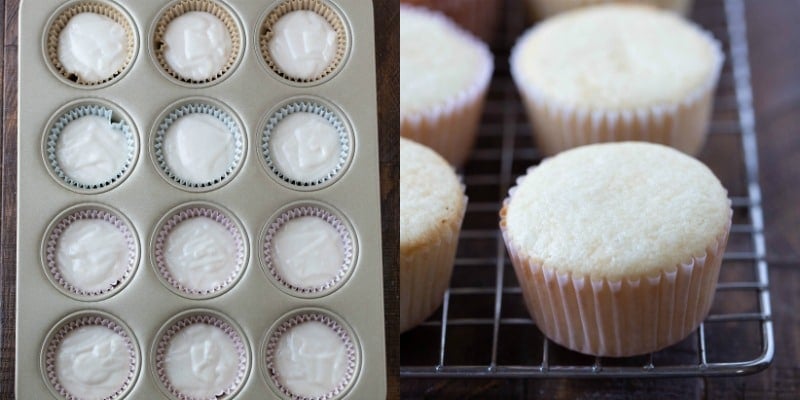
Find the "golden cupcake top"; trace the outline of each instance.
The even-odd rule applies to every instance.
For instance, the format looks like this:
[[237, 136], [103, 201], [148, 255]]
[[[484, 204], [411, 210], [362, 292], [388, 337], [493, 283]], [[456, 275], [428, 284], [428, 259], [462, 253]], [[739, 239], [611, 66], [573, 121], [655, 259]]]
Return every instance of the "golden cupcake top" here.
[[605, 110], [617, 110], [676, 105], [692, 97], [715, 83], [723, 56], [716, 41], [707, 33], [673, 13], [642, 5], [610, 4], [579, 9], [562, 14], [538, 24], [521, 37], [512, 52], [512, 72], [517, 84], [546, 100], [563, 106]]
[[473, 98], [488, 83], [493, 67], [493, 60], [487, 46], [441, 14], [421, 8], [403, 5], [400, 9], [400, 111], [401, 119], [428, 112], [434, 113]]
[[712, 172], [697, 160], [667, 146], [638, 142], [625, 142], [585, 146], [567, 151], [546, 160], [521, 179], [506, 206], [503, 221], [509, 243], [523, 256], [531, 257], [533, 262], [553, 270], [599, 279], [617, 280], [659, 275], [666, 266], [675, 267], [695, 256], [700, 256], [724, 234], [730, 221], [730, 205], [726, 191]]
[[444, 232], [452, 232], [452, 226], [458, 226], [466, 206], [462, 186], [452, 167], [440, 156], [431, 149], [401, 137], [400, 142], [400, 233], [401, 251], [410, 251], [433, 240], [439, 240], [437, 236]]

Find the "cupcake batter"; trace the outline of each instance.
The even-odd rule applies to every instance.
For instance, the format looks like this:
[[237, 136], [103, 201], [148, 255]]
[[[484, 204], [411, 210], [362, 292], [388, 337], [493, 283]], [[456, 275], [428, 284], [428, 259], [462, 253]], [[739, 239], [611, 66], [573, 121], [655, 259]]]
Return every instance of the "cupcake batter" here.
[[172, 172], [178, 177], [192, 183], [198, 184], [212, 182], [225, 176], [234, 159], [234, 139], [230, 131], [219, 119], [207, 114], [196, 113], [182, 116], [169, 127], [165, 134], [163, 152], [166, 163]]
[[68, 73], [75, 74], [85, 82], [96, 82], [110, 78], [124, 67], [126, 61], [128, 40], [124, 27], [107, 16], [89, 12], [85, 12], [73, 16], [59, 34], [58, 60]]
[[127, 261], [128, 250], [125, 236], [120, 230], [109, 222], [98, 219], [81, 219], [71, 223], [58, 238], [55, 257], [57, 266], [63, 279], [79, 290], [90, 292], [109, 290], [123, 278], [129, 266]]
[[196, 323], [181, 330], [170, 341], [164, 361], [167, 378], [176, 391], [192, 398], [213, 398], [228, 391], [237, 381], [239, 361], [239, 353], [233, 340], [220, 328], [204, 323]]
[[110, 398], [113, 394], [124, 386], [130, 375], [131, 354], [124, 338], [105, 326], [84, 326], [76, 329], [67, 334], [58, 348], [56, 354], [56, 373], [59, 383], [71, 394], [77, 398], [86, 399]]
[[337, 130], [324, 118], [315, 114], [303, 112], [291, 114], [282, 119], [273, 130], [270, 140], [271, 152], [276, 168], [290, 179], [303, 182], [313, 182], [325, 179], [334, 171], [339, 164], [339, 158], [341, 154], [341, 147]]
[[295, 326], [281, 336], [274, 356], [277, 373], [279, 381], [293, 394], [309, 398], [319, 398], [336, 389], [346, 378], [345, 374], [349, 363], [345, 344], [333, 329], [318, 321], [308, 321]]
[[224, 285], [227, 279], [241, 267], [237, 261], [236, 254], [237, 247], [232, 234], [221, 224], [207, 217], [195, 217], [181, 222], [170, 232], [166, 239], [165, 248], [166, 263], [170, 273], [175, 280], [190, 290], [209, 291]]
[[275, 235], [273, 244], [274, 262], [280, 276], [292, 285], [304, 288], [318, 287], [334, 280], [343, 266], [344, 260], [344, 250], [341, 239], [335, 228], [321, 218], [313, 216], [306, 216], [293, 219], [286, 223]]
[[125, 135], [118, 129], [113, 128], [109, 119], [101, 116], [88, 115], [76, 119], [66, 125], [60, 134], [56, 149], [56, 158], [59, 166], [65, 175], [82, 184], [89, 186], [106, 183], [122, 172], [128, 157], [129, 146], [127, 145]]
[[165, 44], [164, 57], [166, 62], [173, 71], [183, 78], [197, 81], [201, 81], [213, 78], [223, 70], [231, 56], [232, 42], [230, 34], [224, 23], [211, 13], [198, 11], [190, 11], [174, 19], [167, 25], [163, 38]]
[[268, 48], [272, 59], [281, 71], [293, 78], [306, 79], [310, 80], [321, 76], [335, 58], [337, 47], [337, 34], [333, 27], [321, 16], [314, 11], [301, 10], [288, 13], [280, 18], [272, 28], [274, 35], [269, 42]]

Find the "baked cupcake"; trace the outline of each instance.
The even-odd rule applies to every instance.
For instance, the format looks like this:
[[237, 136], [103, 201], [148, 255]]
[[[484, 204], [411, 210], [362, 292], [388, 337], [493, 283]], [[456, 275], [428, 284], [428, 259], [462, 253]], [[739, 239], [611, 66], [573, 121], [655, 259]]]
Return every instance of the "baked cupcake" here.
[[654, 6], [679, 13], [683, 15], [687, 15], [691, 8], [693, 0], [527, 0], [526, 2], [532, 19], [543, 19], [565, 11], [581, 7], [605, 3], [609, 3], [614, 2], [618, 3], [633, 2]]
[[665, 146], [638, 142], [626, 142], [585, 146], [562, 153], [529, 170], [511, 191], [500, 213], [500, 226], [528, 309], [534, 321], [548, 338], [575, 351], [600, 356], [631, 356], [656, 351], [682, 340], [699, 325], [710, 309], [731, 222], [732, 213], [726, 191], [711, 171], [697, 160]]
[[497, 22], [502, 10], [503, 0], [402, 0], [403, 3], [411, 4], [442, 12], [458, 24], [486, 42], [491, 42], [497, 26]]
[[463, 164], [467, 158], [474, 142], [486, 92], [493, 69], [493, 60], [487, 46], [440, 14], [422, 8], [400, 5], [400, 113], [401, 135], [432, 148], [452, 164], [457, 166]]
[[405, 331], [422, 322], [440, 306], [451, 276], [460, 229], [467, 202], [462, 185], [450, 165], [440, 156], [430, 149], [412, 141], [400, 138], [400, 331]]
[[534, 134], [543, 153], [549, 155], [576, 146], [598, 142], [636, 140], [666, 144], [692, 155], [699, 153], [707, 134], [714, 93], [724, 57], [719, 44], [710, 34], [672, 13], [644, 6], [628, 5], [604, 5], [568, 12], [547, 20], [526, 32], [513, 48], [510, 61], [512, 76], [519, 90], [534, 128]]

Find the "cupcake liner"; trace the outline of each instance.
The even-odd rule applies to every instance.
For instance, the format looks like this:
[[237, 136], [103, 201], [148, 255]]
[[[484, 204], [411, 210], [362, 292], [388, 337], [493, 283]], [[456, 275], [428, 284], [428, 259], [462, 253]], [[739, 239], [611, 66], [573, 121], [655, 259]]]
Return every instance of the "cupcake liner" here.
[[[63, 113], [50, 128], [45, 139], [45, 158], [51, 173], [56, 177], [58, 181], [70, 188], [85, 191], [93, 191], [110, 188], [122, 181], [131, 171], [138, 152], [138, 137], [127, 120], [123, 117], [117, 122], [113, 122], [115, 112], [110, 108], [97, 104], [90, 104], [77, 106]], [[92, 116], [101, 117], [108, 120], [111, 128], [120, 132], [124, 137], [128, 148], [127, 157], [121, 170], [113, 176], [102, 182], [92, 183], [79, 182], [65, 173], [59, 163], [57, 153], [61, 132], [72, 122], [85, 116]]]
[[731, 222], [706, 246], [704, 254], [688, 256], [680, 265], [665, 265], [657, 275], [630, 277], [618, 280], [577, 275], [542, 266], [535, 256], [516, 246], [506, 228], [506, 215], [508, 206], [516, 191], [513, 187], [500, 212], [500, 228], [528, 310], [540, 330], [551, 340], [570, 349], [586, 354], [599, 356], [622, 357], [644, 354], [660, 350], [684, 339], [699, 325], [709, 312], [713, 299]]
[[[162, 174], [171, 182], [183, 188], [187, 188], [197, 191], [205, 191], [222, 185], [228, 182], [241, 167], [245, 152], [245, 142], [244, 135], [237, 120], [230, 113], [215, 105], [203, 103], [189, 103], [177, 107], [159, 122], [153, 137], [152, 149], [155, 163]], [[171, 125], [181, 118], [192, 114], [207, 114], [217, 119], [225, 125], [234, 139], [234, 151], [233, 160], [223, 175], [210, 181], [202, 182], [193, 182], [176, 175], [167, 162], [164, 153], [164, 145], [165, 137]]]
[[715, 64], [708, 79], [676, 104], [666, 104], [621, 110], [600, 110], [552, 101], [537, 87], [525, 79], [518, 60], [522, 55], [521, 45], [537, 32], [538, 24], [522, 35], [514, 46], [510, 60], [512, 76], [524, 103], [529, 120], [532, 124], [534, 137], [543, 154], [552, 155], [570, 148], [593, 143], [628, 140], [653, 142], [670, 146], [691, 155], [696, 155], [702, 148], [708, 131], [714, 96], [724, 59], [720, 44], [711, 34], [693, 25], [693, 29], [708, 42], [714, 54]]
[[[266, 228], [262, 251], [263, 263], [267, 273], [280, 285], [296, 294], [314, 297], [325, 295], [335, 290], [343, 284], [349, 276], [353, 269], [356, 251], [353, 237], [351, 231], [343, 220], [325, 209], [315, 206], [299, 206], [286, 211], [272, 221]], [[339, 235], [340, 242], [343, 247], [344, 260], [336, 275], [322, 285], [312, 286], [303, 286], [292, 284], [284, 278], [273, 260], [272, 248], [274, 239], [278, 232], [289, 222], [297, 218], [309, 216], [315, 217], [324, 221], [335, 229]]]
[[[65, 215], [57, 217], [57, 223], [50, 229], [45, 238], [44, 247], [44, 261], [48, 276], [55, 285], [67, 293], [76, 297], [80, 300], [99, 300], [115, 293], [122, 289], [128, 282], [137, 267], [139, 256], [139, 248], [133, 230], [129, 223], [112, 211], [88, 206], [88, 207], [69, 212]], [[90, 291], [79, 288], [65, 279], [56, 261], [56, 255], [59, 241], [61, 236], [71, 224], [80, 220], [102, 220], [112, 225], [122, 233], [125, 239], [128, 251], [128, 266], [123, 275], [118, 277], [117, 282], [106, 289]]]
[[450, 26], [453, 32], [480, 48], [484, 59], [480, 70], [471, 85], [454, 94], [443, 103], [420, 112], [406, 113], [402, 109], [400, 114], [401, 136], [408, 138], [432, 148], [450, 163], [457, 167], [463, 165], [469, 156], [475, 141], [486, 94], [493, 70], [493, 57], [486, 45], [456, 25], [442, 14], [421, 8], [401, 4], [401, 9], [427, 14], [434, 18], [441, 20], [443, 24]]
[[483, 40], [484, 42], [491, 43], [494, 37], [497, 24], [503, 8], [503, 1], [499, 0], [402, 0], [403, 3], [411, 4], [441, 11], [459, 25]]
[[[153, 242], [153, 254], [154, 266], [159, 276], [167, 285], [171, 289], [177, 293], [195, 298], [208, 298], [224, 293], [236, 283], [243, 273], [247, 259], [246, 240], [243, 236], [242, 230], [236, 222], [224, 212], [211, 207], [201, 206], [190, 206], [168, 214], [168, 218], [160, 224]], [[165, 253], [167, 239], [174, 228], [184, 221], [199, 217], [208, 218], [223, 226], [233, 238], [236, 248], [236, 266], [224, 282], [211, 289], [193, 289], [181, 283], [173, 276], [167, 263]]]
[[455, 224], [441, 225], [442, 230], [436, 239], [430, 241], [419, 247], [410, 250], [400, 249], [400, 279], [399, 283], [400, 311], [400, 332], [402, 333], [420, 324], [432, 314], [443, 303], [443, 295], [449, 286], [458, 245], [458, 240], [462, 223], [467, 208], [468, 198], [464, 195], [462, 214]]
[[171, 340], [182, 330], [192, 325], [199, 324], [206, 324], [222, 330], [233, 342], [238, 354], [239, 362], [236, 379], [221, 393], [207, 399], [211, 400], [232, 398], [243, 385], [250, 363], [250, 358], [246, 343], [242, 333], [222, 317], [207, 313], [196, 313], [179, 319], [173, 322], [161, 333], [155, 348], [153, 360], [154, 372], [157, 378], [166, 390], [175, 398], [181, 400], [200, 400], [180, 392], [169, 380], [166, 369], [166, 358]]
[[[262, 133], [261, 147], [263, 159], [268, 170], [281, 181], [298, 188], [315, 188], [329, 184], [339, 177], [349, 162], [353, 147], [349, 129], [340, 117], [331, 108], [311, 100], [300, 100], [286, 104], [271, 114], [267, 120]], [[295, 113], [307, 113], [316, 115], [325, 119], [337, 132], [339, 137], [340, 151], [337, 165], [324, 177], [311, 181], [296, 179], [280, 169], [276, 164], [271, 148], [271, 143], [273, 132], [283, 119]]]
[[[331, 77], [342, 66], [349, 51], [350, 40], [343, 17], [325, 0], [284, 0], [269, 12], [259, 25], [259, 49], [262, 59], [270, 70], [280, 77], [290, 82], [304, 84], [316, 83]], [[269, 44], [274, 36], [272, 27], [282, 17], [294, 11], [311, 11], [324, 18], [336, 32], [337, 42], [336, 52], [332, 61], [322, 73], [312, 78], [303, 78], [290, 75], [283, 71], [274, 61], [269, 49]]]
[[101, 314], [90, 313], [76, 316], [64, 324], [48, 338], [44, 348], [43, 361], [43, 371], [50, 388], [58, 397], [68, 400], [79, 400], [85, 398], [77, 394], [72, 394], [60, 382], [57, 374], [56, 367], [59, 347], [68, 335], [79, 328], [91, 326], [101, 326], [109, 329], [124, 339], [130, 358], [129, 370], [126, 382], [110, 396], [103, 398], [109, 400], [118, 399], [124, 397], [132, 387], [139, 369], [140, 359], [137, 346], [128, 329], [122, 323]]
[[[135, 58], [138, 45], [138, 39], [133, 22], [124, 12], [107, 2], [87, 0], [77, 2], [63, 9], [52, 21], [46, 34], [45, 51], [48, 61], [58, 76], [69, 82], [86, 87], [94, 87], [110, 83], [120, 77], [130, 66]], [[126, 60], [120, 69], [105, 79], [98, 81], [86, 81], [75, 74], [68, 72], [61, 63], [58, 55], [59, 39], [60, 34], [72, 17], [82, 13], [92, 13], [101, 15], [109, 18], [122, 26], [128, 39]]]
[[[612, 0], [526, 0], [528, 8], [530, 20], [543, 19], [565, 11], [581, 7], [614, 2], [623, 2]], [[685, 16], [689, 13], [693, 0], [640, 0], [635, 3], [651, 5], [671, 10]]]
[[[177, 81], [193, 85], [204, 85], [219, 81], [224, 77], [228, 77], [230, 71], [235, 67], [242, 54], [243, 42], [242, 30], [233, 13], [228, 7], [214, 0], [178, 0], [162, 12], [155, 25], [152, 37], [153, 54], [159, 67], [169, 76]], [[205, 12], [213, 15], [221, 21], [226, 27], [231, 40], [231, 51], [227, 62], [217, 74], [209, 78], [201, 80], [195, 80], [181, 76], [170, 67], [164, 56], [165, 43], [163, 37], [170, 22], [184, 14], [192, 11]]]
[[[358, 373], [360, 358], [358, 347], [351, 333], [341, 324], [332, 317], [320, 312], [309, 312], [296, 315], [280, 323], [269, 335], [265, 348], [266, 371], [270, 381], [278, 391], [290, 399], [295, 400], [322, 400], [337, 399], [344, 395], [355, 380]], [[275, 356], [281, 337], [296, 326], [312, 321], [322, 323], [336, 333], [345, 345], [348, 361], [347, 369], [344, 376], [337, 386], [324, 395], [315, 397], [306, 397], [294, 393], [281, 382], [281, 372], [276, 367]]]

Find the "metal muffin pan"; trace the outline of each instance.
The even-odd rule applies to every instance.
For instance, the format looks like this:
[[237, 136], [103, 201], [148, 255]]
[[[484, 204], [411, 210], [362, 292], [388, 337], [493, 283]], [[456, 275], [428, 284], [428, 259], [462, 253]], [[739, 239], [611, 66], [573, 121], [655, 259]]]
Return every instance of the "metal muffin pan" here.
[[[123, 337], [133, 356], [131, 379], [115, 398], [177, 398], [162, 381], [157, 362], [164, 332], [178, 332], [172, 325], [181, 321], [222, 321], [232, 327], [237, 348], [245, 358], [238, 382], [220, 398], [297, 398], [274, 378], [271, 349], [288, 327], [310, 320], [324, 324], [342, 338], [347, 350], [347, 379], [325, 398], [384, 398], [386, 387], [378, 161], [378, 145], [373, 13], [371, 3], [358, 0], [279, 0], [261, 3], [244, 0], [212, 0], [233, 15], [241, 48], [222, 76], [205, 82], [182, 81], [162, 70], [155, 51], [156, 24], [170, 6], [200, 6], [207, 0], [136, 0], [72, 0], [64, 3], [41, 0], [24, 0], [20, 6], [19, 35], [17, 286], [16, 398], [64, 398], [52, 381], [53, 346], [75, 327], [96, 325], [111, 329]], [[220, 290], [188, 294], [170, 286], [154, 254], [160, 232], [174, 213], [220, 211], [222, 220], [240, 233], [244, 265]], [[220, 106], [240, 128], [240, 158], [220, 182], [204, 182], [194, 186], [182, 184], [162, 169], [154, 144], [160, 125], [176, 107], [199, 102]], [[52, 64], [48, 42], [51, 27], [65, 9], [77, 5], [111, 8], [133, 25], [132, 58], [114, 77], [90, 84], [73, 81]], [[303, 291], [286, 285], [266, 263], [264, 243], [277, 218], [296, 207], [316, 208], [347, 239], [347, 260], [334, 281]], [[335, 65], [316, 80], [293, 80], [276, 73], [261, 51], [266, 17], [285, 3], [328, 7], [329, 14], [339, 17], [345, 42]], [[343, 152], [335, 173], [314, 182], [296, 182], [279, 176], [264, 155], [265, 132], [273, 114], [292, 104], [315, 103], [338, 120]], [[93, 293], [59, 285], [58, 271], [49, 260], [54, 252], [51, 241], [58, 237], [64, 218], [97, 218], [121, 227], [130, 245], [132, 268], [112, 290]], [[111, 115], [112, 122], [124, 121], [133, 151], [124, 171], [98, 187], [69, 183], [53, 163], [54, 126], [64, 114], [78, 108], [80, 113]]]

